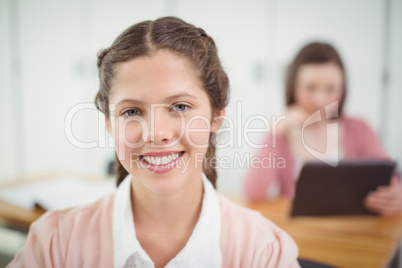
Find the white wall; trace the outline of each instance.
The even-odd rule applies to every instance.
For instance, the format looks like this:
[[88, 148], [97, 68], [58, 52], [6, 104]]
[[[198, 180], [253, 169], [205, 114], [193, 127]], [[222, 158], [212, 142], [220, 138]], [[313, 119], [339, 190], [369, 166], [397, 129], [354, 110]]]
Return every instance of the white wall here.
[[[237, 128], [253, 115], [258, 114], [268, 117], [281, 115], [283, 110], [283, 69], [303, 44], [316, 39], [332, 42], [339, 50], [345, 62], [349, 79], [349, 92], [346, 107], [347, 113], [365, 118], [378, 132], [381, 125], [381, 84], [383, 56], [384, 0], [331, 1], [327, 0], [262, 0], [248, 1], [242, 0], [198, 1], [194, 0], [110, 1], [79, 0], [63, 1], [41, 0], [18, 0], [18, 39], [17, 56], [20, 60], [21, 70], [17, 85], [13, 79], [11, 40], [9, 6], [12, 0], [0, 0], [0, 57], [5, 60], [0, 61], [0, 109], [2, 113], [0, 138], [3, 145], [0, 151], [0, 180], [20, 175], [51, 170], [72, 170], [86, 173], [99, 174], [103, 172], [108, 159], [113, 158], [113, 148], [80, 149], [69, 143], [64, 135], [64, 120], [67, 113], [75, 104], [92, 102], [98, 87], [96, 69], [96, 52], [109, 45], [120, 32], [133, 23], [166, 15], [176, 15], [205, 29], [216, 41], [223, 64], [229, 75], [231, 83], [231, 101], [227, 110]], [[402, 149], [398, 139], [402, 133], [399, 117], [402, 113], [400, 89], [402, 85], [400, 74], [402, 70], [401, 42], [402, 8], [401, 1], [393, 0], [391, 54], [391, 73], [388, 118], [389, 123], [383, 132], [386, 147], [391, 155], [402, 160]], [[74, 132], [79, 139], [87, 141], [98, 140], [99, 131], [104, 134], [104, 129], [98, 127], [98, 112], [87, 110], [74, 116], [73, 126]], [[240, 168], [220, 169], [219, 187], [224, 191], [239, 192], [245, 170]], [[233, 159], [235, 153], [242, 155], [248, 152], [254, 152], [241, 137], [242, 146], [220, 150], [218, 154]], [[252, 141], [257, 144], [264, 134], [252, 134]], [[242, 108], [241, 118], [237, 117], [239, 104]], [[252, 127], [262, 127], [261, 122], [254, 122]], [[14, 92], [14, 88], [21, 89], [21, 96]], [[240, 139], [235, 133], [236, 143]], [[14, 133], [22, 128], [22, 133]]]
[[10, 10], [9, 2], [5, 0], [1, 0], [0, 3], [0, 80], [0, 131], [1, 143], [2, 145], [0, 151], [0, 170], [1, 174], [0, 177], [9, 177], [15, 175], [17, 172], [17, 165], [16, 163], [17, 159], [16, 147], [17, 141], [15, 137], [16, 128], [11, 122], [15, 119], [13, 116], [15, 110], [14, 105], [14, 95], [12, 89], [12, 77], [13, 73], [12, 66], [12, 59], [10, 53], [11, 49], [10, 32], [10, 19], [9, 8]]
[[382, 119], [386, 121], [386, 129], [385, 134], [383, 137], [383, 141], [386, 147], [388, 153], [399, 160], [399, 169], [401, 172], [402, 160], [402, 102], [402, 43], [402, 1], [392, 0], [390, 33], [391, 37], [389, 55], [389, 92], [387, 98], [386, 117]]

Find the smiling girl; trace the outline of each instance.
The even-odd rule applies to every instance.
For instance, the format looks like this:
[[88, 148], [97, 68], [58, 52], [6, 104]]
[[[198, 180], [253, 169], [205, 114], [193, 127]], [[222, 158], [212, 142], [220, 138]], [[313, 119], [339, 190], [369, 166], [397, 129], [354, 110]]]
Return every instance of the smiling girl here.
[[39, 267], [297, 267], [297, 246], [287, 234], [260, 214], [237, 205], [216, 192], [214, 188], [217, 176], [212, 160], [215, 156], [214, 134], [220, 127], [228, 100], [229, 82], [220, 62], [214, 41], [203, 30], [174, 17], [166, 17], [153, 21], [147, 21], [131, 26], [118, 37], [111, 46], [98, 55], [100, 86], [95, 102], [97, 106], [105, 115], [109, 133], [114, 138], [116, 146], [118, 188], [115, 193], [87, 206], [47, 213], [31, 226], [26, 246], [15, 258], [10, 267], [20, 266]]

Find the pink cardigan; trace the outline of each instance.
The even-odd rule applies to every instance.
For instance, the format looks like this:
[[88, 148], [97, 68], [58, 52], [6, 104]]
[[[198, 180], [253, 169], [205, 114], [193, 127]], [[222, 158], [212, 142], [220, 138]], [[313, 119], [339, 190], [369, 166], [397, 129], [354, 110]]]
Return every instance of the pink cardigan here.
[[[7, 267], [26, 267], [33, 268], [56, 267], [86, 267], [90, 268], [113, 267], [113, 239], [112, 234], [113, 208], [115, 193], [90, 205], [66, 210], [48, 212], [31, 225], [26, 245]], [[298, 250], [296, 244], [284, 231], [255, 211], [237, 205], [223, 196], [219, 195], [221, 207], [221, 237], [222, 267], [234, 268], [239, 267], [299, 267], [297, 262]]]
[[[271, 151], [271, 156], [275, 153], [277, 158], [282, 156], [285, 160], [286, 164], [285, 168], [261, 168], [256, 165], [248, 172], [244, 181], [244, 192], [247, 198], [252, 201], [258, 201], [266, 198], [267, 190], [274, 179], [278, 179], [280, 186], [280, 195], [293, 198], [296, 181], [294, 176], [295, 164], [295, 160], [290, 150], [286, 136], [279, 134], [276, 138], [277, 143], [275, 148], [271, 147], [272, 135], [267, 135], [265, 142], [269, 146], [262, 149], [258, 152], [257, 158], [267, 157]], [[362, 158], [390, 159], [384, 151], [378, 138], [374, 132], [364, 121], [343, 116], [340, 120], [343, 125], [343, 150], [345, 159], [353, 159]]]

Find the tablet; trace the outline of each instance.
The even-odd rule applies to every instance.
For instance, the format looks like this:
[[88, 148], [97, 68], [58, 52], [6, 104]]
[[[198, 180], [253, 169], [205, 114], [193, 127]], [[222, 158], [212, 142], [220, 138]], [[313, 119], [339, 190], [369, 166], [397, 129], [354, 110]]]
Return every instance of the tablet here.
[[389, 185], [390, 179], [395, 168], [395, 162], [389, 161], [345, 161], [334, 167], [321, 162], [309, 162], [304, 165], [301, 171], [296, 185], [295, 196], [292, 203], [291, 216], [313, 216], [336, 215], [375, 215], [376, 213], [368, 211], [364, 205], [364, 201], [368, 193], [375, 190], [379, 185]]

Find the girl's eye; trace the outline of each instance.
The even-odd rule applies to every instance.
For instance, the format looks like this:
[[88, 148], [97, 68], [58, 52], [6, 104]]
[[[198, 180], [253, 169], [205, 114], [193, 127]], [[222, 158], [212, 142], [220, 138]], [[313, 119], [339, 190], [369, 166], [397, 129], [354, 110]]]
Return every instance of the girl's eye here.
[[174, 105], [172, 109], [175, 111], [180, 112], [182, 112], [188, 109], [188, 106], [184, 104], [176, 104], [178, 105]]
[[127, 114], [129, 116], [137, 116], [139, 113], [139, 111], [135, 109], [129, 109], [131, 110], [127, 110], [124, 114]]

